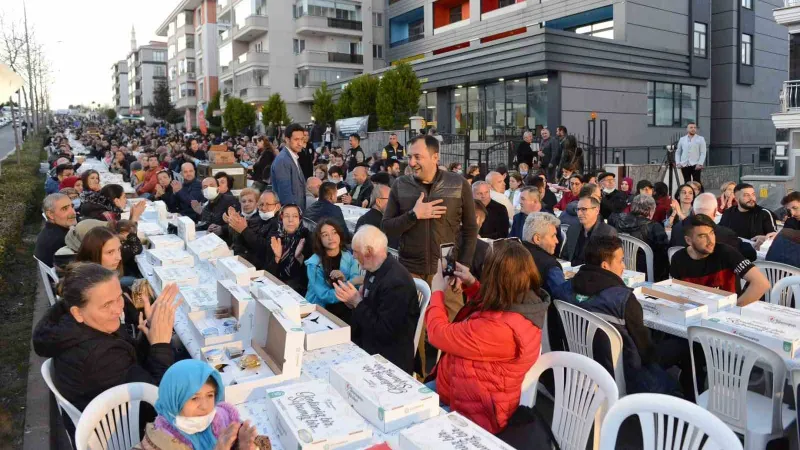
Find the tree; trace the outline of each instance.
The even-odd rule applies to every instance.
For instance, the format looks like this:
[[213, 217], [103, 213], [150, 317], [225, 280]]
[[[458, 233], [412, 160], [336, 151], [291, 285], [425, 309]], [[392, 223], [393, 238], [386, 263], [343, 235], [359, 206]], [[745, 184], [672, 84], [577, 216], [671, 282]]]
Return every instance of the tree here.
[[333, 101], [332, 93], [328, 89], [327, 83], [324, 81], [314, 94], [313, 99], [312, 113], [315, 119], [317, 124], [325, 124], [334, 123], [336, 116], [336, 106]]
[[352, 92], [350, 88], [350, 83], [342, 89], [336, 109], [336, 117], [342, 118], [346, 118], [353, 117], [352, 106], [353, 97]]
[[254, 107], [238, 98], [231, 98], [226, 102], [226, 106], [223, 114], [224, 124], [226, 128], [231, 136], [237, 136], [245, 129], [253, 125], [256, 119], [256, 115]]
[[170, 91], [167, 83], [162, 82], [160, 83], [156, 83], [153, 90], [153, 100], [148, 107], [149, 112], [155, 119], [166, 120], [175, 107], [170, 98]]
[[262, 121], [266, 128], [273, 127], [274, 131], [269, 133], [272, 135], [277, 135], [279, 126], [285, 126], [291, 123], [292, 119], [288, 114], [285, 102], [283, 100], [280, 94], [277, 93], [270, 96], [266, 103], [262, 107]]
[[392, 69], [384, 72], [379, 85], [376, 106], [378, 126], [387, 130], [402, 129], [408, 122], [409, 117], [416, 115], [418, 111], [421, 84], [409, 63], [402, 63]]
[[221, 110], [221, 93], [218, 89], [208, 104], [205, 113], [205, 117], [211, 126], [220, 127], [221, 125], [221, 117], [218, 116], [216, 117], [213, 116], [214, 111]]
[[184, 114], [182, 113], [178, 110], [173, 108], [168, 114], [166, 118], [165, 117], [165, 121], [171, 124], [177, 124], [184, 121]]
[[109, 108], [104, 111], [105, 116], [107, 117], [109, 121], [113, 121], [116, 118], [117, 114], [115, 110], [111, 108]]
[[353, 116], [369, 116], [369, 131], [375, 131], [377, 128], [377, 119], [376, 106], [379, 81], [376, 77], [365, 74], [352, 80], [347, 87], [352, 92], [351, 111]]

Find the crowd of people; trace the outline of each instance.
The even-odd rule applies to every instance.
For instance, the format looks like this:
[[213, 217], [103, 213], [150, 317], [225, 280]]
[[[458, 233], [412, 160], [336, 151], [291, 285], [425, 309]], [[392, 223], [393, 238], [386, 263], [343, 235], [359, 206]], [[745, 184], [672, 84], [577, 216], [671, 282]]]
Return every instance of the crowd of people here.
[[[758, 206], [753, 185], [724, 182], [717, 197], [699, 181], [706, 150], [692, 123], [681, 141], [684, 175], [692, 179], [673, 192], [662, 181], [619, 179], [611, 172], [587, 173], [575, 138], [561, 125], [553, 137], [545, 128], [537, 145], [528, 131], [517, 149], [515, 171], [501, 165], [484, 174], [479, 166], [440, 165], [439, 138], [418, 134], [402, 145], [394, 133], [381, 153], [365, 155], [358, 134], [349, 137], [347, 150], [310, 141], [308, 129], [295, 123], [284, 128], [281, 141], [265, 136], [197, 136], [140, 125], [104, 124], [78, 127], [54, 124], [47, 139], [50, 168], [43, 208], [46, 222], [36, 242], [35, 257], [62, 273], [58, 301], [35, 327], [33, 341], [37, 354], [54, 359], [56, 388], [80, 410], [105, 389], [127, 382], [143, 381], [159, 385], [159, 402], [141, 448], [172, 448], [155, 445], [171, 436], [192, 448], [229, 448], [237, 436], [239, 448], [251, 448], [258, 433], [239, 420], [235, 407], [225, 404], [220, 376], [205, 363], [179, 361], [181, 353], [170, 346], [178, 289], [170, 284], [154, 299], [133, 260], [144, 249], [136, 233], [146, 202], [129, 203], [123, 185], [102, 183], [96, 170], [82, 170], [83, 156], [73, 154], [70, 137], [80, 142], [87, 152], [129, 183], [139, 197], [164, 202], [170, 212], [192, 218], [199, 229], [216, 234], [258, 269], [265, 269], [316, 305], [323, 306], [351, 326], [352, 341], [370, 354], [381, 354], [403, 370], [421, 375], [439, 394], [444, 407], [461, 413], [494, 434], [502, 435], [517, 410], [523, 378], [540, 354], [545, 319], [552, 349], [565, 349], [552, 299], [564, 300], [607, 318], [622, 334], [624, 370], [628, 392], [659, 392], [694, 398], [689, 347], [686, 340], [655, 332], [644, 326], [642, 308], [622, 278], [625, 268], [621, 233], [647, 242], [654, 254], [654, 281], [670, 277], [738, 293], [740, 306], [760, 299], [771, 286], [753, 264], [759, 247], [771, 241], [766, 259], [800, 266], [800, 192], [788, 193], [778, 214]], [[197, 169], [208, 160], [211, 147], [223, 146], [247, 172], [250, 188], [222, 170], [200, 180]], [[351, 233], [339, 203], [367, 209]], [[414, 279], [427, 283], [433, 291], [427, 311], [420, 311]], [[425, 333], [417, 352], [413, 338], [420, 315], [424, 315]], [[442, 246], [452, 244], [452, 271], [443, 271]], [[562, 261], [581, 268], [567, 280]], [[632, 271], [648, 272], [643, 252]], [[595, 355], [607, 354], [600, 339]], [[668, 248], [682, 246], [669, 261]], [[678, 366], [679, 380], [666, 370]], [[596, 357], [610, 368], [610, 358]]]

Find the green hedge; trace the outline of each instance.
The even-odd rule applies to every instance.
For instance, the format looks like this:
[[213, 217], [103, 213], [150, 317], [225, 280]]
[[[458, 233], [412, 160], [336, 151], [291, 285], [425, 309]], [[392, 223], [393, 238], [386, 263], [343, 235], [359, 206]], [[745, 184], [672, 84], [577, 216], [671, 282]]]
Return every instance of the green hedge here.
[[39, 172], [39, 163], [47, 158], [43, 145], [42, 137], [33, 135], [25, 142], [20, 156], [21, 162], [17, 164], [16, 155], [11, 155], [1, 164], [0, 181], [0, 268], [13, 256], [13, 252], [20, 240], [24, 225], [27, 219], [41, 214], [41, 205], [44, 195], [44, 177]]

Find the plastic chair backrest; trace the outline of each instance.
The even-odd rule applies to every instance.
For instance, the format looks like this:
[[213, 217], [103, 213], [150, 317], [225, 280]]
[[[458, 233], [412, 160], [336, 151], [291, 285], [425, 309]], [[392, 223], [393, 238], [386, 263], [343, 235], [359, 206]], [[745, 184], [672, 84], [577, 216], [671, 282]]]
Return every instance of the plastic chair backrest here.
[[158, 387], [147, 383], [129, 383], [110, 388], [91, 401], [84, 411], [76, 427], [75, 441], [77, 450], [99, 449], [108, 450], [127, 450], [138, 444], [141, 440], [139, 429], [139, 421], [140, 403], [144, 401], [154, 406], [158, 396]]
[[316, 229], [317, 225], [313, 220], [309, 219], [308, 219], [304, 217], [302, 220], [305, 227], [306, 228], [311, 232], [312, 232]]
[[561, 254], [557, 255], [555, 255], [557, 258], [560, 257], [566, 247], [567, 239], [567, 233], [569, 228], [569, 224], [561, 224], [560, 227], [560, 232], [562, 241], [561, 246]]
[[[782, 279], [791, 276], [800, 276], [800, 269], [790, 265], [776, 262], [759, 260], [753, 263], [766, 276], [770, 283], [773, 286]], [[771, 294], [769, 290], [765, 295], [766, 301], [772, 303], [779, 303], [771, 300]]]
[[775, 283], [769, 295], [769, 299], [770, 303], [778, 304], [784, 306], [798, 308], [800, 308], [800, 276], [787, 276]]
[[672, 257], [680, 250], [685, 248], [686, 247], [678, 246], [673, 246], [675, 247], [670, 247], [667, 251], [669, 261], [671, 264]]
[[413, 279], [418, 293], [418, 295], [420, 310], [420, 316], [416, 328], [414, 338], [414, 344], [415, 354], [419, 347], [419, 342], [424, 323], [425, 315], [431, 296], [431, 292], [430, 288], [424, 280], [418, 279]]
[[554, 304], [560, 316], [567, 341], [570, 351], [586, 356], [594, 360], [593, 349], [593, 342], [596, 332], [599, 330], [605, 333], [609, 340], [611, 352], [611, 359], [614, 372], [614, 376], [620, 396], [624, 396], [626, 391], [622, 353], [623, 344], [621, 335], [617, 329], [606, 320], [598, 315], [579, 307], [560, 300], [554, 300]]
[[[794, 395], [795, 401], [797, 400], [800, 387], [800, 369], [796, 369], [791, 371], [790, 383], [791, 383]], [[800, 426], [795, 426], [796, 429], [798, 442], [800, 442]]]
[[53, 380], [54, 369], [52, 360], [51, 358], [44, 361], [41, 367], [41, 374], [46, 384], [55, 397], [60, 410], [65, 411], [76, 427], [81, 417], [81, 412], [67, 400], [62, 396], [55, 386]]
[[397, 260], [399, 260], [399, 251], [395, 249], [391, 248], [387, 248], [388, 252], [388, 254], [395, 258]]
[[523, 382], [520, 405], [533, 407], [536, 400], [538, 381], [544, 371], [552, 368], [554, 380], [554, 407], [551, 428], [561, 449], [580, 450], [585, 449], [593, 424], [595, 429], [594, 436], [593, 449], [598, 450], [601, 426], [607, 411], [615, 404], [619, 396], [615, 382], [605, 369], [598, 363], [585, 356], [569, 352], [550, 352], [541, 355], [526, 375]]
[[58, 276], [55, 271], [55, 269], [48, 266], [37, 258], [35, 256], [34, 258], [37, 262], [40, 273], [45, 290], [47, 296], [51, 306], [54, 305], [57, 300], [55, 293], [54, 293], [51, 285], [51, 281], [57, 284], [59, 280]]
[[629, 395], [615, 403], [607, 413], [602, 424], [600, 450], [615, 450], [620, 425], [630, 416], [637, 415], [639, 420], [643, 439], [643, 450], [676, 450], [702, 448], [706, 450], [742, 450], [742, 445], [735, 433], [718, 418], [708, 411], [697, 405], [676, 397], [666, 395], [645, 393]]
[[620, 233], [618, 237], [622, 240], [624, 253], [624, 260], [626, 267], [633, 271], [637, 270], [638, 250], [642, 250], [645, 255], [647, 270], [647, 281], [651, 282], [655, 282], [654, 275], [654, 255], [652, 249], [646, 242], [624, 233]]
[[[774, 380], [786, 380], [786, 367], [782, 358], [770, 349], [730, 333], [705, 327], [693, 326], [688, 328], [688, 340], [692, 358], [693, 379], [695, 388], [695, 397], [699, 395], [696, 376], [697, 370], [694, 361], [694, 341], [701, 344], [706, 359], [708, 388], [708, 402], [706, 408], [713, 413], [735, 431], [744, 434], [747, 428], [747, 392], [751, 373], [756, 361], [761, 360], [770, 365]], [[772, 401], [771, 434], [782, 434], [781, 415], [781, 406], [784, 382], [774, 382], [772, 386]]]

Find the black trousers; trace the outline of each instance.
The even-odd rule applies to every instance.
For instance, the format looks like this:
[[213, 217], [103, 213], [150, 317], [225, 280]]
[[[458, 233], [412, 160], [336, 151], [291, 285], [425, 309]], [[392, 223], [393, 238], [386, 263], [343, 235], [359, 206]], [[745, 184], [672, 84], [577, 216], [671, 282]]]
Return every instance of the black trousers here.
[[689, 166], [687, 167], [682, 167], [681, 170], [684, 179], [684, 183], [691, 181], [701, 182], [701, 175], [702, 169], [697, 169], [696, 166]]

